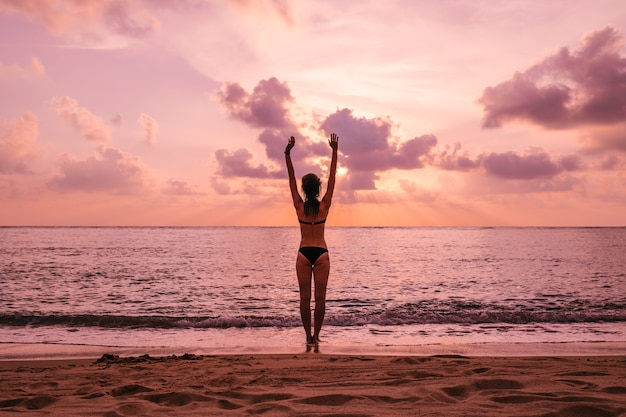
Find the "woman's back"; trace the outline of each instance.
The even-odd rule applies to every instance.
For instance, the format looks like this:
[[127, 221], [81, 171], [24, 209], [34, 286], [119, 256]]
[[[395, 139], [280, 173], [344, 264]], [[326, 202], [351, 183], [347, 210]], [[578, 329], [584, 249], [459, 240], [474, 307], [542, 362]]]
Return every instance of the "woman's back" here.
[[325, 229], [325, 222], [329, 212], [330, 206], [322, 199], [317, 216], [313, 218], [306, 217], [304, 211], [304, 204], [301, 208], [296, 207], [296, 211], [300, 225], [301, 237], [300, 247], [313, 246], [327, 248], [324, 235]]

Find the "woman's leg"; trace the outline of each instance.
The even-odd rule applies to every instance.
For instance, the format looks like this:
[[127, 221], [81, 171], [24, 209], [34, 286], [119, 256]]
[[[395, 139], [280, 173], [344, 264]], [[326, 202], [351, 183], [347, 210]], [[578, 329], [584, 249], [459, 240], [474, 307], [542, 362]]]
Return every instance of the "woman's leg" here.
[[315, 290], [314, 291], [315, 302], [314, 321], [314, 327], [313, 340], [316, 344], [319, 340], [319, 336], [325, 315], [325, 310], [326, 292], [330, 269], [330, 262], [328, 253], [326, 252], [319, 257], [316, 261], [313, 270]]
[[312, 266], [306, 257], [300, 253], [297, 254], [296, 269], [299, 286], [300, 298], [300, 313], [302, 322], [307, 338], [307, 343], [312, 342], [311, 327], [311, 290]]

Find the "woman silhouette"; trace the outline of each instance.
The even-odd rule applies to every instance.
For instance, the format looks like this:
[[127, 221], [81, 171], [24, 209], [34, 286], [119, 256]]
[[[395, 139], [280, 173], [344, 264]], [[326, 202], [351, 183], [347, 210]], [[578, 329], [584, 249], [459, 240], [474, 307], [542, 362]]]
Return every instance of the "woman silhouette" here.
[[[307, 339], [307, 346], [319, 344], [319, 336], [325, 314], [326, 289], [330, 270], [330, 260], [324, 236], [325, 222], [328, 216], [334, 189], [337, 164], [338, 136], [332, 133], [328, 142], [332, 150], [332, 155], [326, 193], [322, 199], [318, 200], [321, 188], [321, 181], [317, 175], [310, 173], [302, 177], [302, 190], [305, 196], [304, 201], [298, 191], [290, 154], [291, 149], [295, 146], [295, 139], [292, 135], [285, 150], [285, 154], [290, 188], [294, 206], [300, 223], [301, 239], [296, 264], [296, 271], [299, 285], [300, 297], [300, 313]], [[314, 331], [311, 335], [311, 291], [312, 277], [314, 284], [315, 310], [314, 308]]]

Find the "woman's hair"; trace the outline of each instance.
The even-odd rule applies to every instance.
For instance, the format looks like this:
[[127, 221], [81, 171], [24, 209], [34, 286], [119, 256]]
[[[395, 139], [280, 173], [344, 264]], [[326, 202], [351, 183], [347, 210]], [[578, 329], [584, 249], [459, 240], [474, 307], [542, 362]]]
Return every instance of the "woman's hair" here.
[[305, 198], [304, 205], [304, 210], [306, 217], [310, 218], [314, 218], [318, 215], [319, 209], [320, 204], [317, 198], [319, 197], [321, 188], [321, 180], [314, 174], [310, 173], [302, 176], [302, 190], [304, 194]]

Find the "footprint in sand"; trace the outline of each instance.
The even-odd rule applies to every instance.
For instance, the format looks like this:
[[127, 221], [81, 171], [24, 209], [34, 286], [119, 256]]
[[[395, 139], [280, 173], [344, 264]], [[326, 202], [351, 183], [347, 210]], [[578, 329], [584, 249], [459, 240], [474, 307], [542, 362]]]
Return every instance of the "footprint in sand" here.
[[268, 403], [263, 404], [259, 404], [249, 408], [245, 410], [248, 414], [257, 415], [269, 416], [276, 417], [284, 417], [296, 415], [293, 409], [289, 407], [284, 405]]
[[59, 382], [50, 381], [52, 382], [38, 382], [30, 384], [27, 387], [32, 390], [39, 390], [44, 389], [55, 388], [59, 386]]
[[181, 407], [193, 402], [214, 402], [216, 399], [206, 396], [192, 393], [180, 392], [170, 392], [172, 393], [143, 395], [143, 399], [161, 405]]
[[133, 384], [131, 385], [127, 385], [123, 386], [113, 389], [110, 393], [113, 397], [117, 397], [131, 395], [144, 392], [149, 392], [154, 391], [150, 388], [139, 385]]
[[391, 360], [391, 363], [404, 363], [413, 365], [422, 363], [432, 360], [429, 358], [419, 358], [405, 357], [402, 357]]
[[518, 390], [524, 388], [525, 386], [517, 381], [502, 379], [486, 379], [482, 380], [478, 380], [468, 385], [460, 385], [452, 387], [448, 387], [442, 388], [442, 391], [451, 397], [458, 398], [466, 398], [475, 392], [489, 390]]
[[0, 401], [0, 408], [8, 408], [21, 407], [25, 408], [29, 410], [39, 410], [49, 406], [57, 401], [58, 399], [54, 397], [48, 396], [37, 396], [35, 397], [25, 397], [19, 398]]
[[294, 402], [314, 405], [333, 406], [341, 406], [353, 400], [358, 399], [363, 397], [341, 394], [329, 394], [331, 395], [326, 395], [310, 397], [301, 399]]
[[593, 406], [585, 405], [576, 405], [574, 406], [569, 406], [560, 410], [555, 413], [551, 414], [551, 416], [558, 417], [568, 417], [572, 416], [581, 417], [617, 417], [623, 414], [619, 411], [614, 411], [601, 408]]
[[626, 387], [622, 386], [613, 386], [611, 387], [607, 387], [602, 389], [601, 391], [606, 393], [613, 394], [626, 394]]

